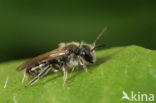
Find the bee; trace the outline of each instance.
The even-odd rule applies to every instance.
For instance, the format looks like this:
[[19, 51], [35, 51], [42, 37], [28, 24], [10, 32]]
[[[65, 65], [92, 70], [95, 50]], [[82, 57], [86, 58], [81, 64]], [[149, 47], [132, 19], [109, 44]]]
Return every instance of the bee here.
[[88, 44], [84, 42], [79, 43], [77, 42], [64, 43], [60, 43], [58, 48], [46, 53], [40, 55], [29, 60], [17, 68], [16, 71], [18, 71], [18, 72], [25, 69], [23, 80], [24, 79], [27, 77], [33, 77], [33, 80], [28, 83], [25, 87], [25, 88], [30, 86], [32, 85], [51, 71], [59, 71], [59, 70], [63, 71], [64, 75], [64, 83], [68, 82], [67, 81], [67, 74], [69, 69], [73, 70], [80, 65], [87, 73], [89, 73], [86, 63], [91, 63], [91, 64], [95, 63], [96, 58], [95, 53], [95, 49], [99, 48], [104, 46], [104, 44], [96, 45], [97, 41], [99, 41], [99, 40], [107, 29], [106, 27], [105, 27], [93, 43], [94, 44]]

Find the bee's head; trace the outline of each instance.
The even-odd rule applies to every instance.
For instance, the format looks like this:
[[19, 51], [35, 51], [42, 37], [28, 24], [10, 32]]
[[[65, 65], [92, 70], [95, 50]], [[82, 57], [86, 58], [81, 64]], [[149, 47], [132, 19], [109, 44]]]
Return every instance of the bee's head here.
[[94, 63], [95, 61], [95, 54], [93, 50], [92, 52], [92, 49], [90, 45], [86, 44], [82, 44], [80, 48], [80, 56], [86, 61], [90, 63]]
[[99, 41], [99, 40], [107, 29], [107, 27], [105, 27], [96, 39], [93, 43], [93, 45], [84, 44], [83, 42], [81, 43], [80, 48], [80, 56], [88, 62], [93, 63], [95, 62], [95, 49], [99, 48], [104, 46], [104, 44], [96, 45], [97, 41]]

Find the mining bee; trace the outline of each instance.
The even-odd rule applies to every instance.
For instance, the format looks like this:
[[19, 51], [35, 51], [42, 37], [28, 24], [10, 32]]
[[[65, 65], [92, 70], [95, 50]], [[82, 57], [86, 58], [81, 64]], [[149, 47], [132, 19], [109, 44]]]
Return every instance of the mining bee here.
[[64, 83], [68, 82], [67, 81], [67, 73], [70, 68], [73, 72], [75, 68], [79, 66], [79, 65], [83, 67], [85, 71], [89, 73], [89, 72], [87, 68], [86, 63], [94, 63], [96, 58], [95, 55], [95, 49], [100, 47], [104, 46], [104, 44], [96, 45], [97, 41], [99, 41], [99, 40], [107, 29], [106, 27], [105, 27], [93, 43], [94, 44], [88, 44], [83, 42], [79, 43], [75, 42], [65, 43], [60, 43], [58, 48], [51, 51], [38, 56], [26, 62], [17, 68], [16, 71], [20, 71], [24, 69], [25, 69], [24, 75], [23, 79], [27, 77], [33, 77], [33, 80], [26, 85], [25, 87], [29, 87], [42, 77], [43, 77], [48, 73], [51, 71], [59, 71], [59, 70], [63, 71], [64, 75]]

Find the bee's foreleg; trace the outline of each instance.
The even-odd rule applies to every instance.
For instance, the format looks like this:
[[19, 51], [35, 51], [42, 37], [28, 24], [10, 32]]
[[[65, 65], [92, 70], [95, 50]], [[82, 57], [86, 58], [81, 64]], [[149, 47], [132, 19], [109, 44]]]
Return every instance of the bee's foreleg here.
[[90, 74], [90, 71], [89, 73], [88, 69], [83, 60], [80, 56], [79, 59], [79, 61], [81, 66], [83, 67], [86, 72]]
[[32, 85], [36, 82], [42, 77], [46, 75], [49, 71], [50, 70], [50, 66], [49, 65], [47, 66], [35, 77], [34, 78], [31, 82], [30, 82], [24, 87], [26, 88]]
[[67, 69], [63, 66], [62, 65], [62, 69], [64, 73], [64, 78], [63, 76], [64, 81], [64, 84], [68, 83], [67, 82]]

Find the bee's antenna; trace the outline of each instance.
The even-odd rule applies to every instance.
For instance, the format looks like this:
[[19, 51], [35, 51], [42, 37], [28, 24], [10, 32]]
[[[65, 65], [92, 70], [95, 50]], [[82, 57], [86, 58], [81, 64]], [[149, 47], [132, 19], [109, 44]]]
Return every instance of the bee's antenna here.
[[91, 51], [96, 50], [94, 49], [100, 48], [104, 46], [105, 46], [104, 42], [103, 44], [96, 45], [92, 50], [91, 48]]
[[95, 49], [97, 41], [99, 41], [99, 40], [102, 36], [104, 33], [105, 31], [106, 33], [107, 27], [104, 27], [104, 29], [102, 31], [93, 43]]

